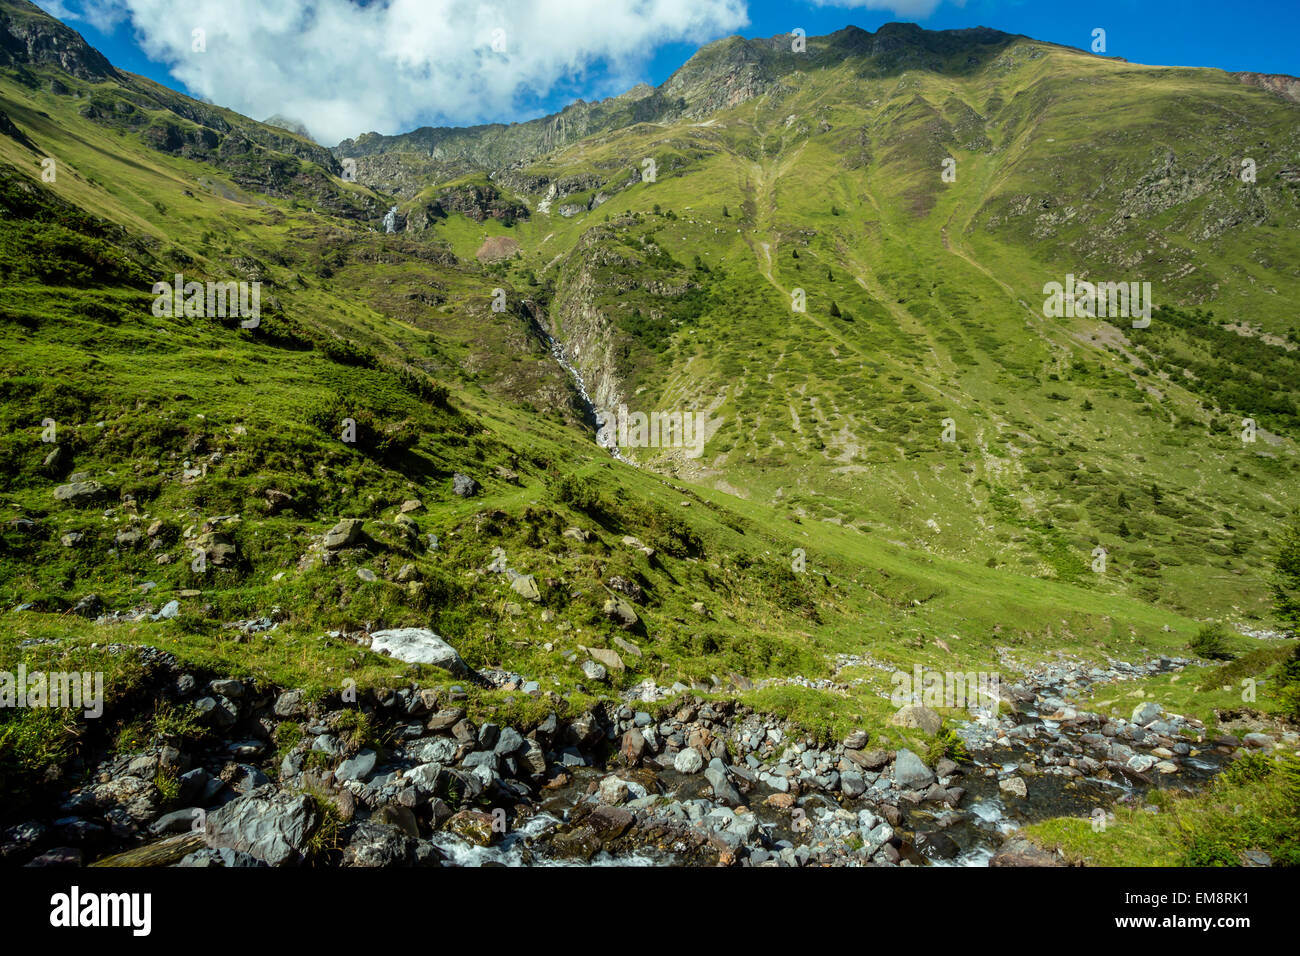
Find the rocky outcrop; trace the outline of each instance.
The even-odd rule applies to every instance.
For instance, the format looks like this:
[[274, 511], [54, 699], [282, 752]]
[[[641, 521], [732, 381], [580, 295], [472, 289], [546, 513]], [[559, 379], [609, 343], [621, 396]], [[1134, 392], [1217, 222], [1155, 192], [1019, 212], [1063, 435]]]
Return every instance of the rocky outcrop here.
[[1265, 74], [1253, 72], [1234, 72], [1229, 74], [1244, 84], [1258, 87], [1283, 98], [1300, 104], [1300, 78], [1284, 74]]
[[94, 82], [122, 78], [105, 57], [88, 44], [79, 34], [24, 0], [15, 0], [7, 10], [0, 10], [0, 66], [10, 67], [27, 66], [52, 66], [80, 79]]

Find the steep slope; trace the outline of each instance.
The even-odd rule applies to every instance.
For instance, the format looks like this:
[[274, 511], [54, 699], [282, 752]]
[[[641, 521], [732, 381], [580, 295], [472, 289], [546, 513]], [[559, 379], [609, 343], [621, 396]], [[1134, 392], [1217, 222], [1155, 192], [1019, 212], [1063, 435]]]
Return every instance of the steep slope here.
[[[580, 712], [596, 698], [665, 698], [678, 683], [792, 717], [826, 740], [888, 719], [891, 669], [992, 670], [1064, 651], [1092, 661], [1181, 653], [1203, 617], [1264, 620], [1271, 529], [1295, 502], [1294, 388], [1285, 303], [1294, 294], [1295, 196], [1284, 175], [1296, 106], [1216, 74], [1136, 68], [982, 30], [936, 35], [901, 26], [810, 39], [805, 61], [771, 41], [727, 41], [704, 50], [661, 90], [588, 111], [584, 132], [433, 131], [417, 141], [448, 156], [410, 158], [409, 141], [358, 153], [358, 183], [343, 179], [346, 155], [114, 70], [72, 32], [16, 0], [0, 0], [0, 323], [1, 596], [4, 664], [116, 642], [157, 645], [198, 671], [324, 694], [348, 677], [380, 689], [417, 682], [449, 693], [463, 681], [368, 652], [369, 633], [404, 625], [436, 628], [495, 686], [459, 689], [476, 716], [502, 724]], [[1074, 216], [1037, 218], [1055, 146], [1099, 94], [1121, 111], [1183, 109], [1191, 135], [1220, 127], [1267, 141], [1254, 194], [1212, 171], [1239, 143], [1190, 143], [1172, 122], [1173, 166], [1130, 130], [1058, 180]], [[1150, 329], [1042, 315], [1043, 282], [1124, 268], [1162, 288]], [[706, 415], [702, 456], [681, 448], [623, 447], [619, 461], [597, 445], [593, 424], [618, 408]], [[261, 283], [260, 316], [165, 313], [153, 285], [183, 281]], [[65, 762], [67, 751], [15, 745], [50, 733], [71, 749], [82, 731], [9, 714], [0, 776], [20, 785]], [[1228, 296], [1185, 266], [1202, 254], [1213, 269], [1255, 271]], [[1147, 217], [1169, 236], [1166, 260], [1127, 217]], [[1107, 222], [1129, 258], [1088, 241]], [[1258, 442], [1239, 440], [1239, 416], [1259, 418]], [[947, 157], [957, 158], [956, 183], [940, 178]]]
[[[1296, 106], [1217, 71], [1137, 66], [984, 30], [935, 34], [896, 24], [871, 35], [854, 29], [809, 41], [807, 54], [789, 52], [789, 39], [722, 41], [704, 49], [658, 91], [685, 104], [678, 112], [587, 137], [533, 162], [483, 170], [532, 210], [527, 218], [466, 229], [453, 217], [427, 221], [465, 255], [488, 235], [512, 235], [520, 244], [521, 267], [555, 288], [552, 333], [567, 346], [605, 417], [629, 410], [707, 414], [712, 431], [702, 457], [648, 447], [624, 452], [656, 468], [769, 502], [789, 512], [901, 536], [909, 545], [1167, 603], [1193, 613], [1264, 613], [1268, 598], [1260, 583], [1271, 528], [1296, 504], [1297, 344], [1289, 299], [1297, 293]], [[1044, 284], [1068, 278], [1150, 283], [1158, 317], [1150, 324], [1044, 315]], [[1106, 574], [1092, 573], [1098, 547], [1107, 551]]]

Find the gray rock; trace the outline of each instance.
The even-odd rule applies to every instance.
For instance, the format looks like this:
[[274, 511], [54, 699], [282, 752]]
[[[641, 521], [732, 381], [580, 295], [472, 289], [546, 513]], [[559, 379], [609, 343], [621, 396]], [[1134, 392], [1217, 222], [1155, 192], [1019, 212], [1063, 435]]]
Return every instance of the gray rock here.
[[461, 473], [457, 472], [453, 474], [452, 485], [453, 493], [461, 497], [470, 497], [474, 495], [478, 492], [480, 487], [478, 482], [474, 479]]
[[614, 671], [621, 671], [625, 669], [624, 662], [615, 650], [603, 648], [588, 648], [588, 653], [597, 661], [609, 670]]
[[1024, 838], [1012, 836], [997, 852], [988, 865], [995, 867], [1055, 867], [1064, 865], [1055, 855], [1034, 845]]
[[308, 797], [263, 789], [236, 799], [207, 815], [205, 837], [209, 849], [227, 848], [246, 853], [273, 866], [299, 862], [304, 858], [307, 843], [320, 823]]
[[696, 774], [704, 767], [704, 760], [698, 752], [692, 748], [687, 748], [678, 753], [674, 759], [673, 766], [676, 771], [683, 774]]
[[629, 794], [628, 784], [613, 774], [604, 778], [598, 786], [597, 797], [602, 804], [609, 806], [620, 806], [627, 801]]
[[890, 725], [906, 728], [919, 729], [930, 735], [936, 734], [940, 729], [942, 722], [942, 717], [935, 711], [928, 707], [918, 704], [901, 707], [889, 720]]
[[528, 738], [525, 742], [525, 748], [520, 758], [520, 766], [535, 776], [544, 773], [547, 767], [543, 749], [535, 740]]
[[351, 834], [342, 856], [342, 866], [373, 868], [403, 866], [411, 864], [415, 858], [417, 841], [397, 826], [372, 822], [365, 822], [357, 825]]
[[472, 769], [478, 767], [485, 767], [495, 774], [499, 773], [500, 757], [491, 751], [477, 751], [466, 756], [462, 763], [463, 768]]
[[734, 807], [742, 805], [743, 801], [739, 792], [728, 778], [725, 772], [711, 766], [705, 769], [704, 774], [713, 790], [716, 801], [728, 807]]
[[604, 602], [603, 611], [604, 615], [625, 629], [634, 627], [639, 619], [631, 604], [625, 599], [616, 595], [612, 595]]
[[999, 788], [1001, 791], [1023, 799], [1027, 798], [1027, 787], [1025, 782], [1021, 777], [1012, 776], [999, 781]]
[[179, 867], [198, 867], [237, 868], [266, 867], [265, 863], [246, 853], [223, 847], [218, 849], [204, 848], [187, 855], [176, 864]]
[[209, 687], [212, 692], [223, 697], [237, 699], [243, 697], [245, 692], [244, 684], [240, 681], [232, 679], [227, 679], [223, 680], [215, 680], [210, 683]]
[[151, 620], [172, 619], [178, 617], [180, 605], [178, 600], [171, 600], [164, 605], [156, 614], [151, 615]]
[[860, 774], [853, 772], [846, 772], [840, 775], [840, 784], [842, 793], [849, 798], [855, 798], [861, 796], [866, 790], [866, 782]]
[[377, 754], [372, 750], [367, 749], [359, 752], [356, 756], [344, 761], [335, 771], [335, 780], [343, 782], [354, 780], [365, 781], [373, 773], [377, 760]]
[[305, 709], [305, 692], [301, 689], [292, 689], [280, 694], [276, 700], [273, 709], [275, 716], [282, 718], [291, 718], [299, 716]]
[[343, 519], [326, 533], [323, 543], [325, 548], [332, 550], [338, 550], [356, 545], [361, 540], [364, 522], [360, 519], [352, 518]]
[[893, 778], [896, 785], [910, 789], [919, 790], [924, 789], [935, 781], [935, 775], [921, 760], [916, 754], [906, 749], [901, 749], [896, 752]]
[[470, 675], [470, 669], [454, 648], [432, 630], [421, 628], [399, 628], [375, 632], [371, 636], [371, 650], [376, 653], [384, 653], [407, 663], [430, 664], [446, 670], [454, 676], [465, 677]]
[[1152, 702], [1146, 702], [1136, 706], [1132, 714], [1132, 722], [1139, 725], [1145, 725], [1155, 720], [1162, 712], [1162, 708], [1158, 703]]
[[866, 731], [858, 729], [854, 731], [845, 738], [842, 745], [847, 749], [854, 750], [860, 750], [867, 744], [869, 737]]
[[227, 729], [235, 724], [238, 720], [237, 713], [225, 698], [215, 698], [208, 696], [195, 701], [194, 708], [200, 721], [218, 729]]
[[938, 831], [928, 831], [916, 834], [914, 844], [917, 850], [928, 858], [945, 860], [951, 859], [959, 854], [960, 848], [956, 842], [945, 833]]
[[53, 494], [56, 500], [80, 503], [91, 501], [106, 495], [108, 490], [101, 482], [94, 480], [79, 480], [56, 487]]
[[494, 751], [500, 756], [509, 756], [517, 753], [520, 748], [524, 746], [524, 738], [512, 727], [506, 727], [500, 734], [494, 746]]
[[522, 598], [538, 603], [541, 599], [540, 591], [533, 575], [516, 575], [511, 582], [511, 589]]
[[203, 813], [201, 808], [191, 807], [170, 812], [158, 818], [149, 828], [151, 832], [157, 835], [182, 833], [197, 829], [196, 822], [203, 819]]
[[585, 676], [589, 679], [595, 681], [602, 681], [606, 679], [607, 673], [606, 668], [602, 665], [592, 660], [587, 660], [582, 665], [582, 669]]

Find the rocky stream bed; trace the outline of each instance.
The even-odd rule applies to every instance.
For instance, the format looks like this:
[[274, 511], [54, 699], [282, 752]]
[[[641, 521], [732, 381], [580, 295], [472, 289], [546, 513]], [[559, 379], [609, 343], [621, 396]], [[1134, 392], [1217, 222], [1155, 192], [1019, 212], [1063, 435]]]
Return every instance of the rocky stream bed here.
[[[157, 649], [116, 645], [113, 652], [138, 655], [150, 667], [158, 700], [192, 704], [212, 733], [206, 746], [187, 749], [164, 743], [134, 753], [69, 765], [41, 809], [0, 821], [0, 858], [8, 865], [344, 866], [705, 865], [1060, 865], [1062, 861], [1016, 836], [1024, 824], [1056, 815], [1095, 817], [1153, 787], [1199, 788], [1242, 748], [1272, 748], [1279, 740], [1265, 733], [1209, 736], [1202, 724], [1144, 701], [1127, 720], [1078, 711], [1068, 703], [1092, 686], [1182, 668], [1190, 661], [1164, 658], [1139, 665], [1115, 661], [1102, 668], [1067, 660], [1018, 669], [1023, 677], [1002, 689], [1010, 707], [957, 728], [972, 759], [959, 763], [945, 757], [928, 766], [920, 755], [857, 731], [834, 745], [819, 744], [785, 722], [736, 703], [640, 687], [648, 701], [611, 701], [561, 721], [554, 712], [530, 728], [469, 720], [462, 690], [394, 689], [311, 703], [301, 691], [263, 688], [235, 679], [199, 680]], [[538, 692], [516, 675], [462, 671], [464, 676], [522, 694]], [[939, 716], [918, 704], [897, 715], [904, 725], [926, 729]], [[356, 740], [357, 712], [367, 715], [371, 739]], [[464, 668], [451, 649], [441, 666]]]

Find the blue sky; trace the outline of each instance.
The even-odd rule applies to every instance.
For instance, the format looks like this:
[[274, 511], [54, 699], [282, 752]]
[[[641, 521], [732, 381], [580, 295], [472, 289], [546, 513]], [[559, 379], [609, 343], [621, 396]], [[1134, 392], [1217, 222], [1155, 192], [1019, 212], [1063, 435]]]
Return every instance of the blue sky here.
[[[901, 15], [848, 0], [838, 6], [757, 0], [748, 4], [751, 27], [737, 31], [748, 37], [768, 36], [802, 26], [809, 35], [827, 34], [850, 23], [872, 32], [890, 21], [913, 21], [930, 30], [985, 26], [1042, 40], [1087, 49], [1091, 46], [1093, 28], [1100, 27], [1107, 30], [1107, 54], [1146, 64], [1214, 67], [1226, 70], [1300, 75], [1300, 0], [1247, 0], [1239, 6], [1217, 0], [1103, 0], [1096, 2], [1065, 0], [968, 0], [962, 7], [950, 2], [941, 2], [929, 16]], [[654, 58], [651, 83], [661, 83], [692, 52], [687, 45], [675, 44], [664, 46]], [[900, 4], [901, 9], [930, 3]]]
[[[423, 125], [522, 120], [558, 109], [575, 98], [597, 99], [623, 91], [638, 81], [660, 84], [700, 46], [725, 35], [770, 36], [800, 27], [810, 35], [826, 34], [851, 23], [871, 31], [892, 20], [909, 20], [931, 29], [984, 26], [1087, 49], [1095, 27], [1106, 29], [1107, 54], [1143, 63], [1300, 74], [1300, 0], [1255, 0], [1235, 6], [1216, 0], [818, 0], [447, 0], [368, 0], [37, 0], [38, 4], [79, 31], [117, 66], [262, 119], [276, 112], [301, 120], [324, 143], [369, 130], [396, 132]], [[193, 30], [202, 29], [204, 50], [194, 51]]]

